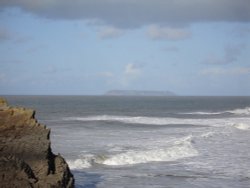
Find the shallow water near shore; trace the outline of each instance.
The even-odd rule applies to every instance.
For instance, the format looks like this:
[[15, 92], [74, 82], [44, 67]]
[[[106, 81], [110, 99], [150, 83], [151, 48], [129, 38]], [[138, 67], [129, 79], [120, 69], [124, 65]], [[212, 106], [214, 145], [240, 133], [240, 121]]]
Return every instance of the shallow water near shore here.
[[122, 187], [135, 188], [164, 188], [168, 187], [181, 188], [199, 188], [214, 187], [226, 188], [230, 187], [239, 188], [250, 188], [250, 97], [122, 97], [100, 96], [5, 96], [11, 105], [23, 106], [36, 109], [36, 116], [39, 121], [52, 129], [51, 136], [53, 153], [60, 153], [67, 161], [76, 179], [76, 187], [83, 188], [102, 188], [106, 187], [113, 188]]

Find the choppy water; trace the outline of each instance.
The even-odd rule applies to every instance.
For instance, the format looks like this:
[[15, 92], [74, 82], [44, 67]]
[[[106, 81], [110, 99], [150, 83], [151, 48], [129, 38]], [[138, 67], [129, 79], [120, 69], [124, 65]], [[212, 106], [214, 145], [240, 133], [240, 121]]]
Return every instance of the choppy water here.
[[127, 97], [87, 96], [6, 96], [10, 104], [35, 108], [37, 112], [36, 117], [53, 130], [51, 135], [53, 152], [62, 154], [66, 159], [74, 173], [77, 187], [82, 188], [121, 188], [199, 188], [250, 188], [250, 97]]

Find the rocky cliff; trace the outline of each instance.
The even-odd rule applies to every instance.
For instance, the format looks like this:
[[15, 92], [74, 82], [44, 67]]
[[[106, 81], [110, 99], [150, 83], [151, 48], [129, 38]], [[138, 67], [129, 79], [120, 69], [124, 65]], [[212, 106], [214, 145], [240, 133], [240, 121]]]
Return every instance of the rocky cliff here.
[[74, 187], [74, 179], [65, 160], [60, 155], [56, 155], [52, 153], [50, 145], [50, 129], [36, 121], [35, 116], [35, 110], [13, 107], [9, 107], [4, 99], [0, 98], [0, 187], [8, 188], [19, 187], [26, 187], [24, 188], [32, 187], [39, 188], [37, 187], [60, 188], [69, 188]]

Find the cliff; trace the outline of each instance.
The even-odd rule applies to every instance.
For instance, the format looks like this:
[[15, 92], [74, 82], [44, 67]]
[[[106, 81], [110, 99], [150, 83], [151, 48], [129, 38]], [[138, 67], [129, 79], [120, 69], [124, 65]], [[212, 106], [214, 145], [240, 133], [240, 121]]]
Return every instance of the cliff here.
[[0, 187], [8, 188], [17, 187], [23, 187], [27, 188], [30, 187], [39, 188], [37, 187], [69, 188], [74, 187], [74, 179], [65, 160], [60, 155], [56, 155], [52, 153], [50, 145], [50, 129], [36, 121], [35, 116], [35, 110], [13, 107], [8, 106], [4, 99], [0, 98]]
[[169, 91], [151, 91], [135, 90], [112, 90], [108, 91], [105, 95], [118, 96], [175, 96], [175, 94]]

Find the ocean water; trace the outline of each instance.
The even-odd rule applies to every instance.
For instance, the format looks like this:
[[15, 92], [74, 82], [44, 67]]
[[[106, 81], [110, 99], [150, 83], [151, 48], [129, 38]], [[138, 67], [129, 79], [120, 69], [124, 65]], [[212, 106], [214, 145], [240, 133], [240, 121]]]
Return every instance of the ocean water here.
[[11, 105], [23, 106], [36, 109], [36, 116], [40, 123], [46, 124], [51, 130], [52, 149], [54, 153], [59, 153], [65, 157], [76, 179], [76, 187], [81, 188], [232, 188], [250, 188], [250, 97], [122, 97], [100, 96], [5, 96]]

